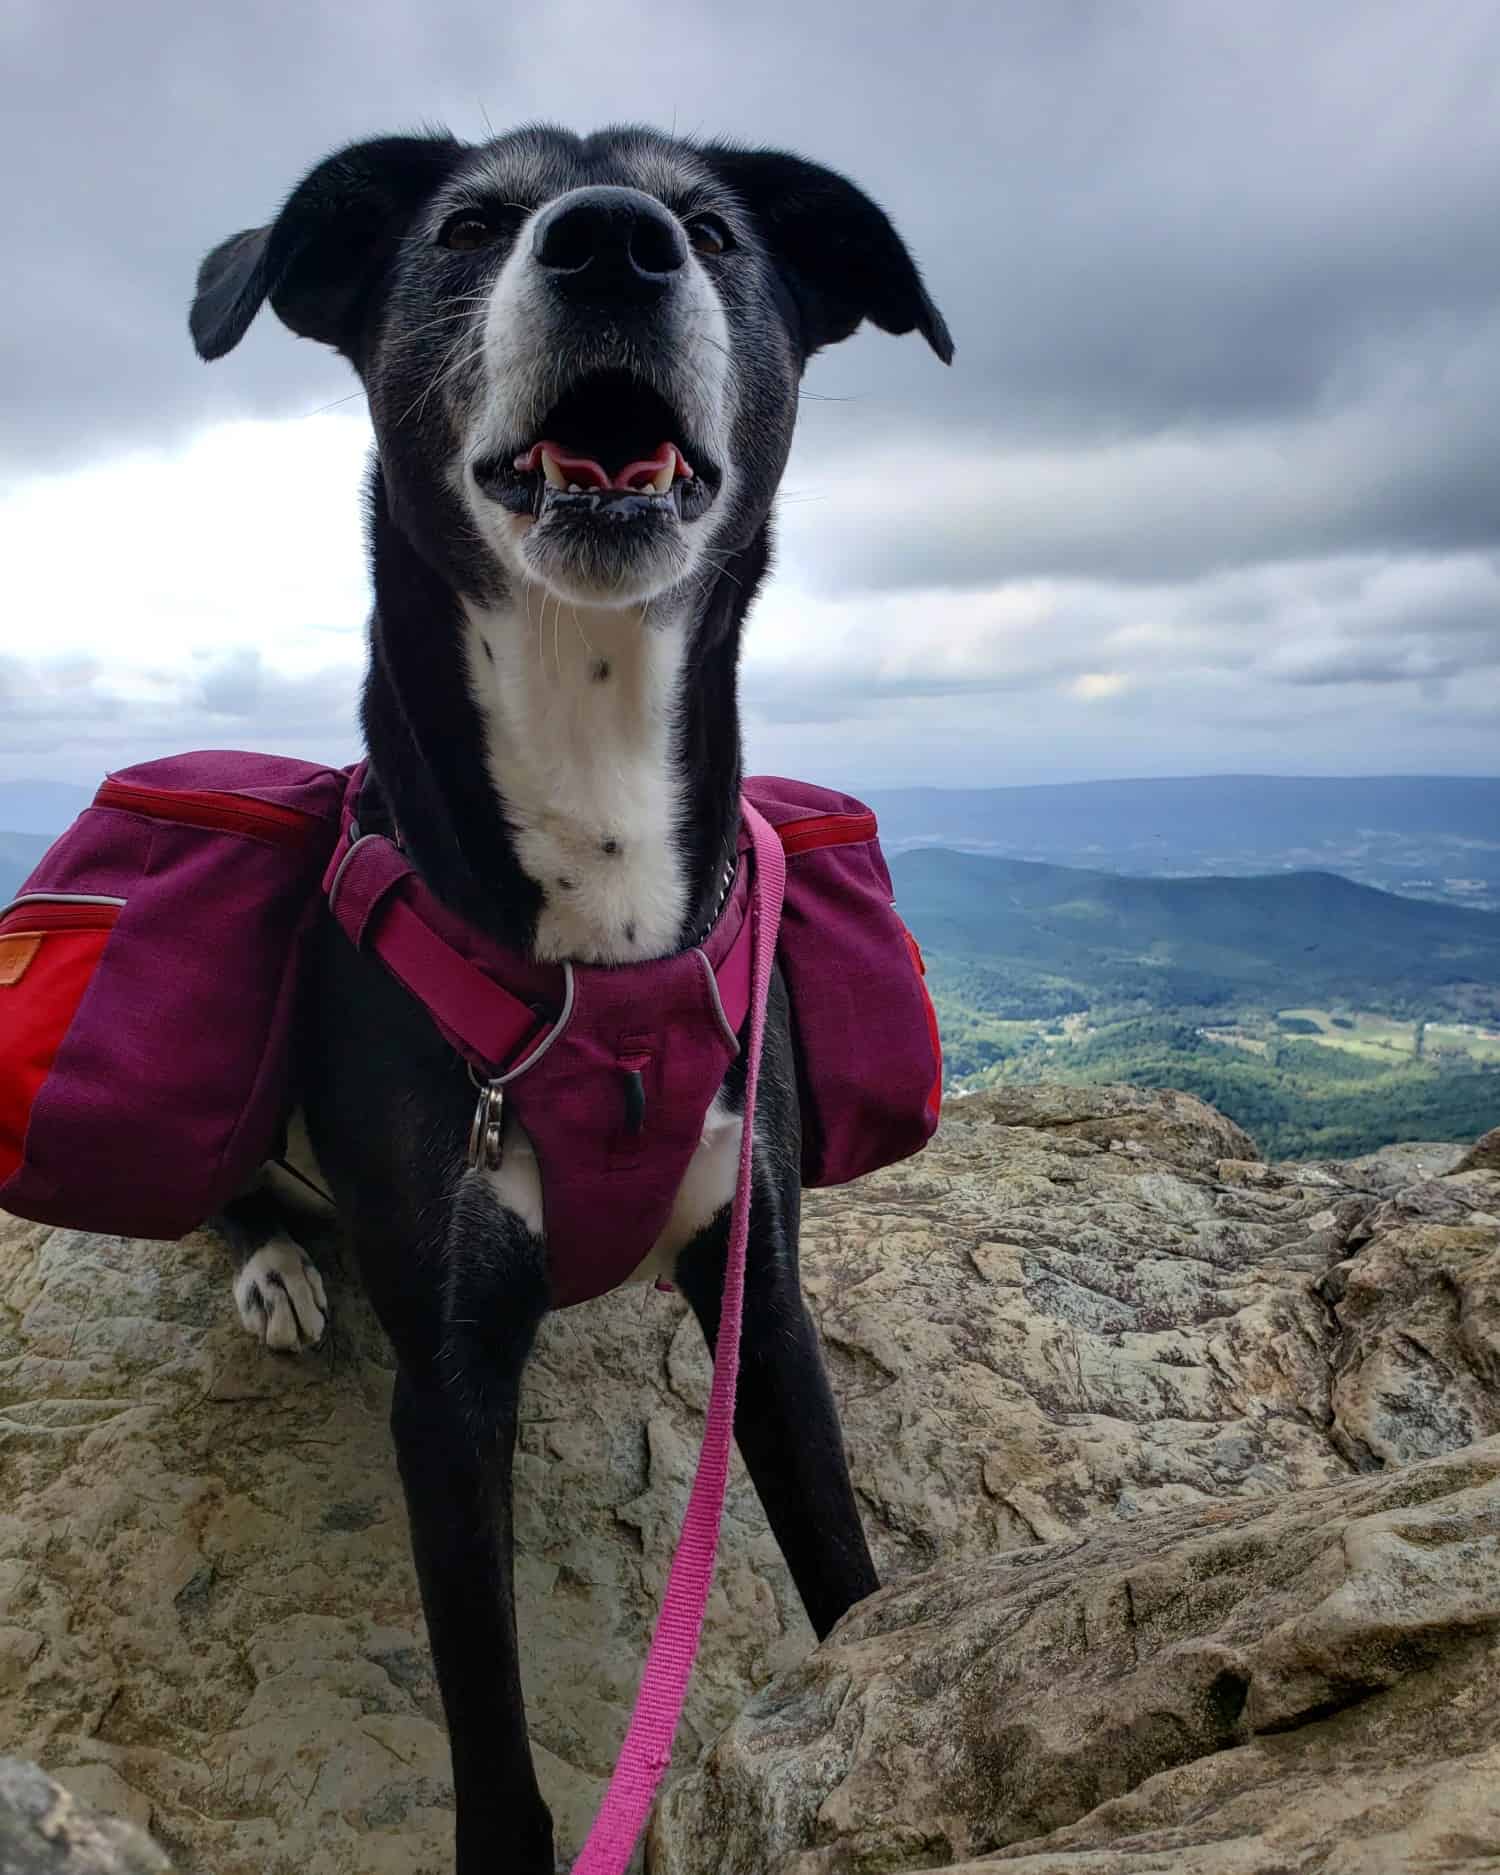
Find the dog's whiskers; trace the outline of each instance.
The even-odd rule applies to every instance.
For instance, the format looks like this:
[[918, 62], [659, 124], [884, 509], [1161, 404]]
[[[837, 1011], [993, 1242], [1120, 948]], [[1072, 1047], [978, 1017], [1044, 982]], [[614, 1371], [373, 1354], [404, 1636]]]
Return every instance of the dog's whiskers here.
[[402, 335], [393, 346], [393, 351], [406, 348], [434, 329], [460, 320], [473, 321], [473, 315], [467, 308], [472, 304], [483, 305], [487, 303], [487, 296], [473, 296], [462, 303], [426, 321], [421, 325]]
[[467, 332], [461, 333], [447, 352], [425, 389], [401, 417], [396, 420], [396, 428], [404, 425], [415, 411], [419, 418], [434, 390], [454, 377], [463, 369], [474, 364], [482, 357], [485, 341], [482, 330], [467, 352], [460, 351], [468, 336]]
[[357, 390], [344, 397], [336, 399], [303, 414], [308, 418], [327, 413], [349, 402], [358, 400], [363, 398], [365, 394], [362, 390]]
[[[729, 572], [726, 562], [728, 555], [724, 560], [716, 559], [711, 549], [704, 549], [701, 558], [716, 579], [720, 577], [726, 578], [743, 591], [742, 583], [733, 573]], [[703, 589], [712, 584], [714, 580], [705, 580]]]

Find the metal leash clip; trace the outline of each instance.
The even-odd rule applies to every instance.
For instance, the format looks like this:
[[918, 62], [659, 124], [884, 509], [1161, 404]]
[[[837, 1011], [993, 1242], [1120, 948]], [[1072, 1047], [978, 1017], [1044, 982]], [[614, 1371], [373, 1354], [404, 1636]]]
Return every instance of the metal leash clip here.
[[470, 1169], [496, 1171], [501, 1167], [503, 1155], [503, 1131], [504, 1089], [499, 1081], [478, 1083], [479, 1093], [468, 1142], [467, 1163]]

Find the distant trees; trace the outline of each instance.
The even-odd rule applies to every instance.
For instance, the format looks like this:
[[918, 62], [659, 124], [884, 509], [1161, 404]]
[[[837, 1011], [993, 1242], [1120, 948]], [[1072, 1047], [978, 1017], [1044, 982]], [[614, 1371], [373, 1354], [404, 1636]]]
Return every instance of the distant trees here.
[[1092, 1032], [1070, 1043], [1055, 1024], [1028, 1030], [1011, 1023], [1003, 1035], [984, 1036], [951, 997], [939, 996], [949, 1078], [983, 1086], [1012, 1081], [1116, 1082], [1181, 1089], [1210, 1103], [1243, 1127], [1269, 1157], [1355, 1156], [1399, 1140], [1471, 1138], [1500, 1122], [1500, 1063], [1482, 1063], [1462, 1054], [1378, 1056], [1324, 1045], [1305, 1037], [1318, 1026], [1307, 1019], [1283, 1019], [1281, 1033], [1266, 1012], [1240, 1008], [1234, 1013], [1243, 1033], [1259, 1027], [1267, 1042], [1264, 1054], [1208, 1039], [1199, 1033], [1207, 1012], [1197, 1008], [1127, 1015], [1096, 1008], [1091, 1015]]

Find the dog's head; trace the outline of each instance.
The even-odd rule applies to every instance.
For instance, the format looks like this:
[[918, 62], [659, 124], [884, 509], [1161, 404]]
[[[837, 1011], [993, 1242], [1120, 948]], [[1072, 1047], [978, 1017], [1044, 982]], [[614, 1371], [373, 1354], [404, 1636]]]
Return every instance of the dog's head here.
[[264, 300], [293, 331], [335, 346], [362, 376], [375, 427], [387, 502], [412, 542], [460, 591], [491, 601], [521, 579], [577, 602], [626, 605], [657, 598], [751, 540], [765, 523], [790, 444], [801, 372], [811, 354], [869, 320], [890, 333], [920, 332], [946, 363], [953, 344], [909, 254], [881, 209], [843, 177], [787, 154], [681, 141], [638, 129], [610, 130], [585, 139], [554, 129], [527, 129], [474, 147], [441, 135], [362, 142], [324, 160], [299, 184], [274, 222], [225, 241], [202, 264], [190, 325], [200, 355], [216, 359], [235, 346]]

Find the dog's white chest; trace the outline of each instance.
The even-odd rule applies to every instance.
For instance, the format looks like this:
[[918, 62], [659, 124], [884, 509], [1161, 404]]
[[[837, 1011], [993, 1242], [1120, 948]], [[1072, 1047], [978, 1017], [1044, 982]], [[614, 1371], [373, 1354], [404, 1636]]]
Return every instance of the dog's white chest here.
[[[687, 885], [678, 832], [684, 809], [676, 747], [684, 636], [680, 624], [644, 622], [638, 610], [588, 610], [537, 595], [504, 611], [467, 606], [467, 659], [471, 690], [484, 727], [486, 768], [503, 806], [520, 863], [545, 894], [534, 945], [541, 958], [620, 964], [667, 953], [676, 945], [685, 918]], [[670, 1275], [681, 1250], [734, 1196], [743, 1123], [715, 1099], [663, 1230], [630, 1281]], [[512, 1111], [506, 1113], [501, 1166], [484, 1175], [498, 1202], [535, 1235], [545, 1236], [544, 1192], [536, 1152]]]
[[468, 609], [468, 660], [471, 688], [484, 725], [486, 767], [504, 806], [520, 864], [544, 891], [534, 947], [542, 958], [614, 964], [662, 954], [674, 947], [685, 914], [686, 885], [678, 834], [682, 806], [675, 743], [683, 632], [671, 624], [644, 625], [638, 611], [595, 611], [533, 596], [530, 611]]

